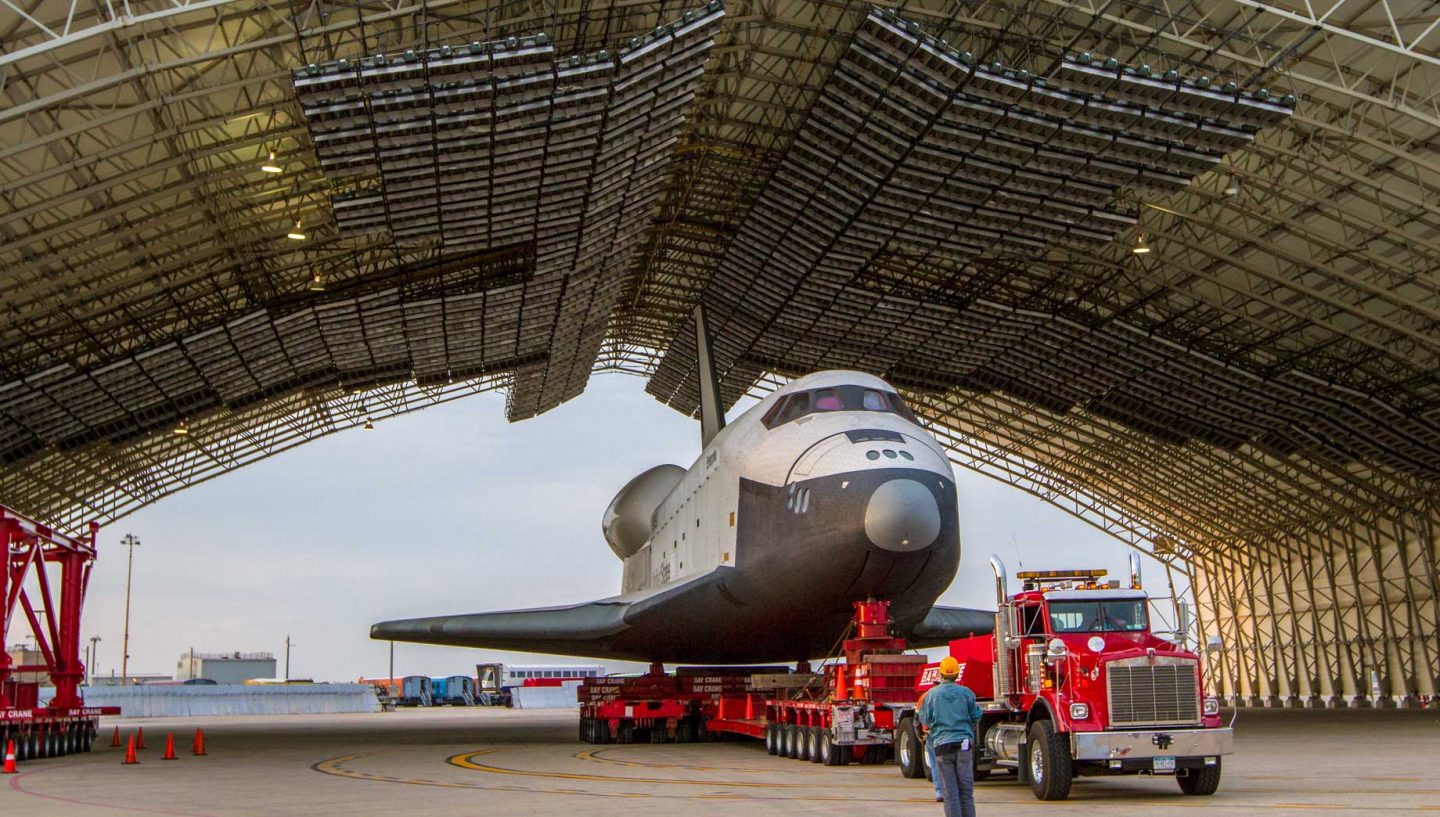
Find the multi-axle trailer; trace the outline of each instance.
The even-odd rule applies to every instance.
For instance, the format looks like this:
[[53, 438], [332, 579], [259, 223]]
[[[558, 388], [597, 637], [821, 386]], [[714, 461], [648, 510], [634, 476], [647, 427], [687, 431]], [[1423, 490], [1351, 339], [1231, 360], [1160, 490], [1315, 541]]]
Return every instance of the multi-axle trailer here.
[[[1222, 756], [1231, 751], [1232, 732], [1220, 724], [1218, 701], [1204, 695], [1199, 656], [1151, 632], [1136, 561], [1129, 586], [1102, 581], [1105, 571], [1021, 572], [1025, 587], [1013, 596], [1006, 591], [1004, 566], [994, 558], [999, 608], [994, 632], [951, 642], [950, 652], [962, 665], [961, 681], [976, 693], [985, 712], [977, 737], [976, 779], [1011, 772], [1041, 799], [1064, 799], [1076, 775], [1173, 774], [1184, 794], [1207, 795], [1218, 789]], [[764, 739], [768, 753], [831, 765], [896, 760], [904, 777], [930, 776], [915, 715], [918, 698], [936, 682], [938, 665], [906, 652], [905, 640], [891, 637], [887, 601], [858, 601], [841, 659], [814, 672], [803, 662], [794, 673], [783, 667], [680, 668], [672, 676], [656, 665], [643, 676], [587, 679], [580, 689], [580, 739], [593, 743], [686, 742], [733, 735]]]
[[[88, 538], [69, 537], [0, 505], [0, 538], [6, 558], [0, 574], [0, 645], [8, 643], [17, 614], [23, 617], [33, 635], [41, 663], [14, 665], [9, 654], [0, 649], [0, 753], [13, 741], [18, 760], [56, 756], [89, 750], [98, 730], [99, 716], [119, 714], [117, 707], [85, 707], [80, 690], [86, 672], [80, 657], [80, 618], [94, 557], [97, 526], [91, 525]], [[38, 700], [42, 677], [56, 690], [51, 700]]]

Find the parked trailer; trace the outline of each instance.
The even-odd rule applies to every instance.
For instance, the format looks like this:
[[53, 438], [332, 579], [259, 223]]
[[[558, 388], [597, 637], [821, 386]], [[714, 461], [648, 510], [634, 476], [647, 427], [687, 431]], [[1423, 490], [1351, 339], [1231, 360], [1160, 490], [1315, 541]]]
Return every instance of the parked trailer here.
[[[1232, 752], [1233, 732], [1221, 724], [1218, 699], [1203, 696], [1204, 682], [1198, 655], [1153, 633], [1148, 626], [1148, 599], [1142, 590], [1138, 558], [1132, 556], [1130, 583], [1102, 582], [1104, 570], [1021, 572], [1022, 592], [1008, 595], [1004, 564], [992, 556], [999, 609], [994, 633], [951, 642], [950, 653], [961, 665], [961, 682], [973, 690], [986, 713], [980, 725], [975, 756], [977, 780], [999, 771], [1013, 771], [1042, 800], [1066, 799], [1075, 776], [1149, 774], [1174, 776], [1184, 795], [1212, 795], [1219, 787], [1223, 756]], [[928, 774], [913, 718], [907, 715], [899, 722], [897, 757], [903, 775], [914, 778]], [[929, 665], [922, 677], [921, 692], [937, 683], [937, 665]]]
[[419, 706], [428, 707], [433, 705], [433, 696], [430, 677], [424, 676], [405, 676], [402, 680], [400, 688], [400, 695], [394, 702], [399, 706]]
[[[95, 555], [98, 526], [91, 523], [88, 536], [74, 539], [0, 505], [0, 547], [8, 557], [0, 569], [0, 646], [9, 643], [12, 612], [22, 611], [45, 663], [13, 666], [11, 657], [0, 649], [0, 752], [14, 740], [18, 761], [89, 751], [98, 730], [99, 717], [119, 714], [119, 707], [85, 707], [80, 689], [86, 670], [80, 659], [80, 623], [84, 597]], [[48, 702], [39, 700], [40, 682], [16, 680], [14, 673], [47, 674], [56, 693]]]
[[473, 690], [473, 679], [467, 676], [456, 675], [443, 677], [430, 677], [432, 705], [437, 706], [449, 705], [462, 706], [472, 706], [476, 702]]

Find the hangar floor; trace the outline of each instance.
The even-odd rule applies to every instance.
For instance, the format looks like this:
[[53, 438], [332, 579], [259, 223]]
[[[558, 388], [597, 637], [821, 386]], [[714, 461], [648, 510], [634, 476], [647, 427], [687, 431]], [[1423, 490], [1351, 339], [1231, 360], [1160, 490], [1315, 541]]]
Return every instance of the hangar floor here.
[[[758, 743], [592, 746], [575, 741], [574, 714], [564, 712], [448, 709], [385, 714], [262, 718], [131, 720], [120, 722], [127, 733], [143, 725], [149, 745], [138, 766], [121, 766], [121, 750], [104, 746], [87, 755], [31, 762], [0, 784], [0, 813], [39, 817], [92, 814], [207, 815], [385, 815], [405, 814], [568, 815], [733, 815], [820, 813], [940, 814], [924, 782], [903, 780], [892, 765], [828, 768], [769, 757]], [[1067, 803], [1040, 803], [1025, 789], [1006, 779], [979, 784], [977, 798], [980, 814], [1017, 813], [1139, 815], [1156, 808], [1228, 815], [1275, 814], [1278, 810], [1335, 813], [1440, 814], [1440, 781], [1435, 772], [1440, 749], [1440, 717], [1435, 712], [1357, 711], [1324, 712], [1244, 710], [1237, 725], [1237, 754], [1228, 759], [1220, 793], [1210, 798], [1183, 797], [1169, 778], [1080, 779]], [[196, 725], [205, 726], [211, 755], [191, 758], [188, 741]], [[159, 760], [167, 730], [175, 732], [181, 756], [171, 763]]]

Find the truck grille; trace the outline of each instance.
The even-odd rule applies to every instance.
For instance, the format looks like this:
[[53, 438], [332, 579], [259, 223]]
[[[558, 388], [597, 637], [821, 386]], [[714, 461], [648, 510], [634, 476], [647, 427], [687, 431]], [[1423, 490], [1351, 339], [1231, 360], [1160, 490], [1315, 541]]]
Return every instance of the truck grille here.
[[1136, 658], [1110, 662], [1107, 666], [1108, 699], [1111, 727], [1165, 725], [1192, 725], [1200, 723], [1200, 700], [1196, 664], [1193, 660], [1166, 658]]

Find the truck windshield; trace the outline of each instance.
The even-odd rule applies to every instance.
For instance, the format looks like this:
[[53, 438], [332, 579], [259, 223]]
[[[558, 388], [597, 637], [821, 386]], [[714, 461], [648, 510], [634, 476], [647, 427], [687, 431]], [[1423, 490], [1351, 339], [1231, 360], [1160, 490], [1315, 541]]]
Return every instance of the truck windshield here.
[[1133, 632], [1146, 630], [1148, 625], [1145, 599], [1126, 599], [1122, 600], [1086, 601], [1053, 601], [1049, 603], [1050, 630], [1055, 633], [1105, 632]]

